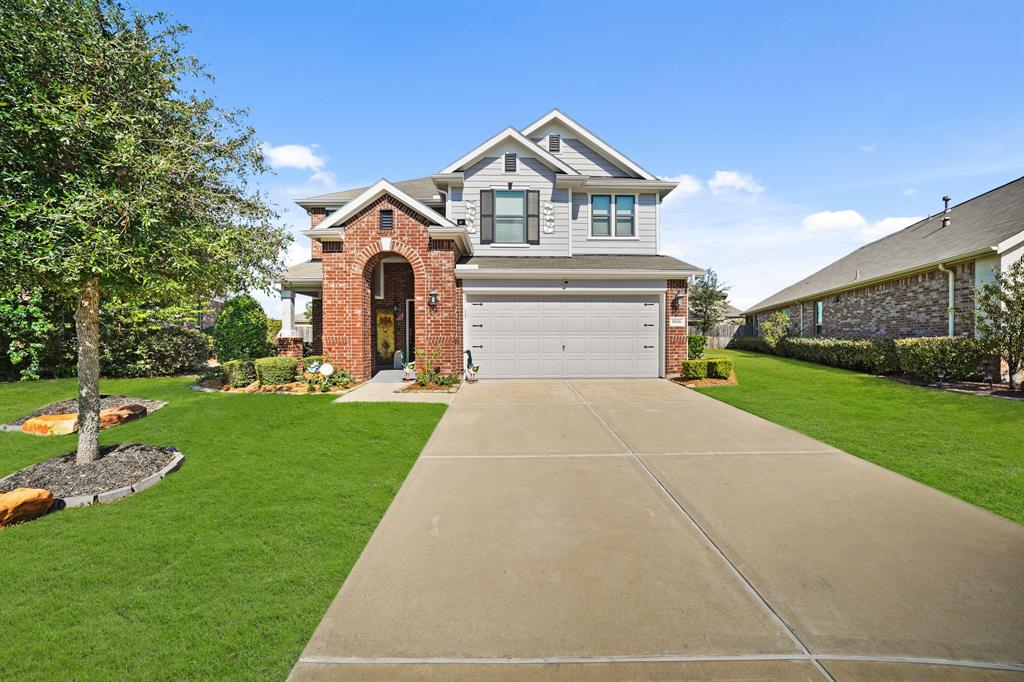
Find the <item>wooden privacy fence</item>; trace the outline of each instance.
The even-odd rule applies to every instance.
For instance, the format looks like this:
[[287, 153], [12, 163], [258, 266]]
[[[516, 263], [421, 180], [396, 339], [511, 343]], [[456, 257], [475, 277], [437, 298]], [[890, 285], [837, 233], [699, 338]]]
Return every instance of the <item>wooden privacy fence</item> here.
[[[744, 324], [737, 322], [731, 322], [727, 321], [711, 329], [707, 337], [707, 341], [706, 348], [715, 348], [713, 349], [725, 348], [733, 338], [745, 336], [749, 336], [748, 327]], [[699, 327], [691, 326], [689, 331], [691, 335], [700, 335]]]

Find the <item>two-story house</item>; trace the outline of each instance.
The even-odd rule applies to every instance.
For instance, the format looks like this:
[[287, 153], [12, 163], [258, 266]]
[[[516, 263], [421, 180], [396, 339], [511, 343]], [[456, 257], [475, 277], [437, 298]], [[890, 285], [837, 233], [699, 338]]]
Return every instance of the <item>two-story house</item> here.
[[301, 353], [301, 336], [294, 329], [294, 293], [313, 296], [313, 349], [364, 380], [381, 368], [393, 366], [394, 354], [435, 353], [444, 372], [460, 371], [467, 350], [484, 377], [656, 377], [674, 373], [687, 352], [687, 282], [702, 270], [659, 252], [661, 201], [677, 184], [657, 178], [557, 109], [521, 130], [507, 128], [429, 177], [393, 183], [382, 179], [373, 186], [299, 199], [311, 217], [312, 260], [290, 267], [280, 278], [284, 316], [278, 351], [295, 356]]

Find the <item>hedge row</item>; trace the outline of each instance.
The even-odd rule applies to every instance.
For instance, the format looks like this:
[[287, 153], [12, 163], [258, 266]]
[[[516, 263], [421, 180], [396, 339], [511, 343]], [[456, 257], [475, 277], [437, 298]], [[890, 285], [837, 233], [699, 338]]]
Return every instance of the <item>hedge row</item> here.
[[253, 362], [257, 377], [261, 385], [283, 385], [295, 381], [298, 362], [296, 358], [280, 356], [282, 357], [269, 357], [257, 359]]
[[729, 348], [776, 354], [781, 356], [874, 374], [904, 374], [926, 382], [935, 382], [941, 372], [946, 380], [978, 378], [984, 374], [984, 362], [992, 354], [982, 342], [968, 337], [929, 337], [894, 339], [883, 338], [873, 339], [809, 338], [787, 337], [780, 340], [774, 348], [759, 337], [739, 337], [730, 342]]
[[733, 369], [733, 363], [731, 359], [725, 358], [710, 358], [704, 359], [683, 360], [682, 364], [682, 379], [695, 380], [711, 377], [712, 378], [727, 379], [731, 376]]

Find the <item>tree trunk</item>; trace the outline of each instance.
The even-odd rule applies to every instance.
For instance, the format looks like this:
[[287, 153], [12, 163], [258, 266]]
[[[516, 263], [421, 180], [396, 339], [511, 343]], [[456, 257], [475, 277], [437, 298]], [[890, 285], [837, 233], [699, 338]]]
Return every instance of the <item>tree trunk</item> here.
[[99, 379], [99, 278], [94, 276], [84, 282], [74, 317], [76, 325], [78, 352], [78, 441], [76, 463], [80, 465], [97, 460], [99, 456], [99, 447], [98, 443], [100, 414]]

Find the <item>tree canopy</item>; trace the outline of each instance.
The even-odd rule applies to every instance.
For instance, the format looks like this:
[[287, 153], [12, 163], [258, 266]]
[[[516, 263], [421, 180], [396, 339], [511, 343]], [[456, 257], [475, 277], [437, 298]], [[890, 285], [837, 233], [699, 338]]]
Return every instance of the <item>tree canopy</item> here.
[[690, 289], [688, 298], [691, 318], [696, 323], [702, 335], [709, 335], [712, 329], [724, 321], [727, 308], [727, 298], [730, 287], [719, 282], [718, 275], [712, 268], [708, 268], [705, 274], [696, 278]]
[[1020, 371], [1024, 360], [1024, 255], [1004, 271], [996, 271], [993, 281], [985, 283], [978, 291], [978, 304], [977, 327], [982, 339], [1007, 363], [1011, 390], [1015, 385], [1015, 374]]

